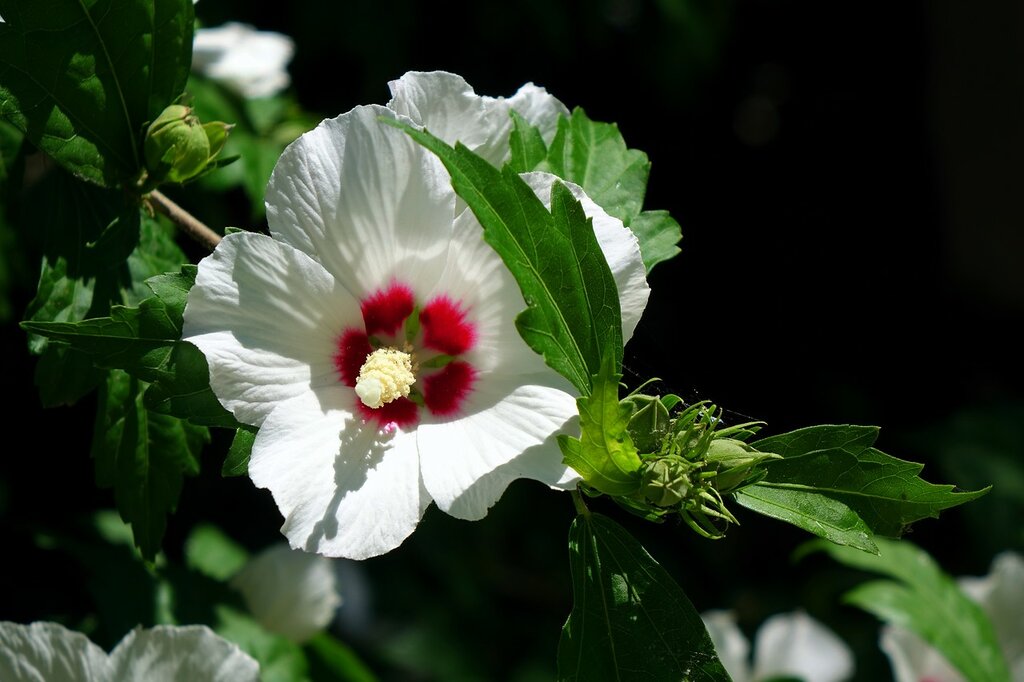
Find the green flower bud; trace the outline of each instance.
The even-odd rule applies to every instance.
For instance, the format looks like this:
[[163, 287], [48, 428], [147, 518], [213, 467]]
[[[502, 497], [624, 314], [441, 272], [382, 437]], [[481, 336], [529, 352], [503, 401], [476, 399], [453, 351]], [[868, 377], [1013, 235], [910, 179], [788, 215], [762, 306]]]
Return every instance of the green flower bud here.
[[638, 450], [645, 453], [656, 453], [661, 446], [661, 442], [668, 430], [670, 419], [670, 412], [659, 397], [640, 394], [634, 394], [621, 401], [633, 407], [634, 411], [629, 420], [627, 428], [632, 439]]
[[647, 500], [659, 507], [670, 507], [678, 504], [688, 497], [693, 488], [689, 475], [693, 467], [682, 459], [666, 457], [646, 461], [642, 474], [641, 491]]
[[712, 441], [707, 452], [707, 462], [719, 472], [714, 483], [716, 489], [721, 493], [727, 493], [744, 486], [760, 477], [756, 466], [768, 460], [782, 458], [777, 454], [761, 452], [741, 441], [727, 438], [720, 438]]
[[182, 183], [196, 176], [204, 170], [212, 159], [223, 147], [231, 126], [219, 121], [203, 125], [188, 106], [174, 104], [169, 106], [152, 122], [147, 131], [144, 143], [144, 154], [150, 180]]

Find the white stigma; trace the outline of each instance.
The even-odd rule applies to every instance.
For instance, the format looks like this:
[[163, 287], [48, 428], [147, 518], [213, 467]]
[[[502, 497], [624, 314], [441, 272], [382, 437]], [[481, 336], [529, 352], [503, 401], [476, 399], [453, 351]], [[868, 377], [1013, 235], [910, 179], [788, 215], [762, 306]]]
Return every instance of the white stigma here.
[[355, 391], [363, 403], [368, 407], [376, 409], [401, 397], [408, 397], [411, 387], [415, 382], [411, 354], [391, 348], [381, 348], [368, 355], [360, 370], [356, 383]]

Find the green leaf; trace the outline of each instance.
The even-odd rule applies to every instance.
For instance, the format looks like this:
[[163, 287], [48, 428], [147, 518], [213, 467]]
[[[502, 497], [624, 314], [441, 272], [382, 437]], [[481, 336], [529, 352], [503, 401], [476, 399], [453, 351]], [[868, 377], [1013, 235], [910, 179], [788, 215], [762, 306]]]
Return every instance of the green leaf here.
[[106, 189], [81, 182], [68, 173], [51, 165], [46, 176], [26, 193], [21, 223], [24, 229], [38, 230], [43, 238], [44, 253], [52, 263], [61, 258], [67, 260], [68, 275], [95, 277], [122, 264], [140, 241], [140, 213], [138, 203], [129, 199], [124, 192], [114, 189]]
[[582, 109], [575, 108], [570, 118], [561, 118], [544, 164], [538, 164], [540, 170], [548, 170], [563, 178], [581, 186], [590, 198], [611, 215], [617, 217], [637, 236], [644, 264], [648, 273], [658, 263], [673, 257], [680, 251], [676, 246], [682, 237], [679, 224], [664, 211], [649, 211], [641, 213], [650, 170], [648, 158], [644, 152], [627, 148], [616, 124], [591, 121]]
[[575, 518], [569, 534], [570, 566], [573, 582], [573, 608], [563, 629], [558, 651], [558, 677], [559, 681], [628, 682], [729, 681], [729, 677], [721, 663], [699, 615], [682, 590], [640, 544], [612, 520], [597, 514]]
[[848, 545], [863, 551], [878, 554], [878, 548], [872, 540], [873, 534], [871, 530], [859, 516], [843, 502], [820, 494], [753, 485], [735, 493], [735, 499], [740, 505], [765, 516], [790, 523], [808, 532], [840, 545]]
[[[94, 288], [92, 279], [76, 278], [69, 277], [67, 261], [62, 258], [52, 262], [44, 258], [41, 269], [36, 295], [30, 303], [26, 311], [26, 320], [31, 321], [58, 322], [78, 322], [84, 319], [92, 307]], [[28, 342], [29, 350], [34, 354], [41, 354], [49, 346], [48, 338], [41, 336], [30, 336]]]
[[793, 431], [763, 438], [751, 443], [752, 447], [763, 452], [771, 452], [786, 458], [791, 458], [807, 455], [815, 455], [836, 450], [855, 456], [868, 447], [872, 446], [877, 439], [880, 428], [873, 426], [847, 425], [821, 425], [798, 429]]
[[679, 254], [681, 250], [677, 245], [682, 238], [681, 228], [678, 223], [667, 211], [657, 210], [653, 211], [645, 211], [633, 218], [628, 226], [637, 238], [639, 242], [642, 258], [648, 275], [656, 264], [668, 260]]
[[12, 186], [17, 182], [16, 177], [20, 179], [19, 158], [22, 152], [24, 136], [22, 132], [12, 125], [0, 119], [0, 186], [6, 195], [7, 187]]
[[175, 326], [172, 313], [159, 298], [153, 297], [143, 301], [138, 308], [112, 305], [110, 317], [88, 319], [80, 322], [23, 322], [22, 327], [28, 331], [65, 343], [73, 349], [91, 355], [98, 366], [126, 370], [134, 376], [145, 381], [155, 381], [164, 377], [172, 349], [180, 334], [180, 328]]
[[[870, 446], [877, 434], [875, 427], [839, 426], [826, 425], [807, 428], [751, 443], [758, 450], [779, 453], [783, 459], [766, 462], [766, 478], [746, 490], [750, 496], [765, 496], [764, 489], [787, 490], [786, 502], [792, 506], [797, 505], [807, 513], [814, 508], [816, 497], [811, 497], [797, 504], [797, 497], [822, 495], [841, 502], [858, 515], [872, 533], [898, 538], [912, 522], [929, 517], [935, 518], [941, 510], [971, 501], [985, 494], [989, 488], [970, 492], [954, 492], [953, 486], [931, 484], [918, 477], [923, 465], [894, 458]], [[834, 515], [834, 510], [822, 509], [821, 521], [826, 522]]]
[[893, 579], [862, 584], [845, 595], [844, 600], [878, 617], [885, 622], [911, 630], [944, 655], [947, 660], [972, 682], [1009, 682], [1010, 675], [991, 623], [981, 608], [963, 593], [952, 578], [945, 574], [927, 553], [908, 542], [878, 539], [880, 555], [874, 556], [824, 543], [811, 543], [810, 549], [824, 551], [837, 561], [850, 567], [884, 575]]
[[326, 632], [321, 632], [313, 637], [306, 645], [306, 652], [309, 659], [312, 679], [332, 680], [338, 682], [374, 682], [377, 678], [358, 657], [353, 650], [337, 639]]
[[159, 550], [166, 527], [167, 515], [175, 510], [185, 475], [196, 475], [199, 470], [199, 455], [204, 444], [209, 441], [208, 431], [173, 417], [151, 413], [144, 408], [141, 395], [145, 385], [123, 372], [115, 370], [109, 373], [106, 384], [101, 387], [92, 451], [95, 460], [97, 484], [101, 487], [113, 487], [118, 509], [124, 522], [131, 524], [136, 545], [147, 560], [152, 560]]
[[[151, 218], [142, 217], [140, 244], [123, 264], [102, 270], [95, 276], [70, 276], [66, 259], [60, 257], [52, 264], [44, 258], [37, 294], [29, 306], [26, 314], [29, 320], [40, 321], [79, 322], [88, 316], [109, 312], [109, 300], [113, 297], [123, 303], [136, 303], [153, 293], [141, 280], [157, 273], [177, 268], [185, 257], [174, 241], [169, 227]], [[35, 382], [39, 389], [42, 403], [45, 407], [73, 404], [94, 389], [106, 374], [95, 367], [91, 357], [58, 344], [51, 345], [45, 337], [29, 334], [30, 352], [41, 354], [36, 367]]]
[[256, 427], [242, 426], [237, 429], [222, 467], [222, 476], [227, 477], [241, 476], [247, 474], [248, 465], [257, 431]]
[[144, 127], [183, 91], [190, 65], [193, 30], [192, 0], [53, 0], [49, 2], [21, 2], [17, 0], [0, 0], [0, 65], [0, 114], [25, 132], [30, 140], [76, 176], [109, 187], [137, 177], [141, 168], [139, 148]]
[[591, 121], [582, 109], [577, 107], [568, 118], [561, 118], [549, 151], [548, 162], [552, 172], [563, 178], [580, 185], [593, 200], [628, 226], [633, 218], [641, 211], [651, 164], [643, 151], [628, 149], [616, 124]]
[[216, 621], [214, 629], [217, 634], [233, 642], [257, 660], [260, 665], [260, 678], [262, 682], [291, 682], [308, 679], [308, 662], [300, 646], [280, 636], [267, 632], [251, 617], [230, 606], [220, 604], [215, 607]]
[[[73, 404], [96, 388], [106, 374], [95, 367], [89, 357], [57, 344], [50, 344], [48, 339], [31, 333], [28, 338], [29, 352], [40, 356], [36, 366], [34, 381], [40, 392], [41, 403], [45, 408]], [[44, 258], [41, 269], [37, 292], [26, 311], [27, 319], [32, 320], [77, 322], [83, 319], [93, 307], [95, 283], [92, 278], [68, 277], [66, 260], [59, 258], [52, 264]]]
[[540, 169], [546, 160], [548, 149], [538, 128], [530, 124], [517, 112], [513, 110], [511, 114], [513, 121], [513, 129], [510, 135], [510, 149], [511, 155], [509, 163], [510, 167], [518, 173], [528, 172]]
[[221, 405], [210, 387], [208, 363], [201, 351], [189, 342], [179, 341], [173, 344], [160, 378], [148, 388], [144, 397], [146, 407], [155, 412], [176, 416], [199, 425], [238, 428], [239, 424], [232, 414]]
[[112, 306], [109, 317], [88, 319], [78, 322], [22, 322], [24, 329], [67, 345], [73, 350], [88, 355], [98, 367], [123, 370], [138, 379], [152, 383], [145, 395], [145, 407], [154, 412], [188, 419], [192, 424], [236, 428], [240, 425], [229, 412], [223, 408], [210, 388], [207, 362], [201, 352], [191, 344], [180, 340], [187, 294], [195, 280], [196, 266], [186, 264], [179, 273], [159, 275], [145, 281], [155, 295], [143, 300], [138, 307]]
[[138, 247], [130, 254], [127, 261], [128, 279], [131, 284], [130, 294], [126, 291], [122, 292], [121, 302], [128, 305], [135, 305], [154, 293], [146, 280], [165, 273], [186, 272], [190, 266], [182, 266], [188, 259], [175, 240], [177, 232], [174, 226], [163, 216], [150, 217], [142, 211], [140, 235]]
[[603, 363], [601, 373], [592, 378], [593, 392], [576, 400], [580, 415], [581, 439], [560, 434], [558, 441], [563, 453], [564, 463], [576, 470], [587, 484], [609, 495], [629, 495], [639, 490], [641, 461], [628, 431], [628, 425], [632, 410], [630, 406], [619, 402], [618, 394], [619, 376], [613, 369], [613, 362], [610, 352]]
[[249, 559], [249, 553], [241, 546], [216, 527], [206, 522], [194, 528], [187, 538], [184, 548], [186, 566], [218, 581], [225, 582], [242, 569]]
[[454, 149], [429, 133], [395, 123], [420, 144], [437, 155], [449, 171], [455, 191], [473, 211], [483, 227], [485, 239], [498, 252], [518, 282], [528, 307], [516, 319], [517, 328], [530, 347], [544, 356], [546, 363], [572, 382], [585, 395], [590, 393], [590, 377], [599, 373], [603, 351], [610, 347], [617, 372], [622, 353], [621, 318], [616, 287], [606, 260], [598, 244], [591, 225], [578, 202], [560, 182], [552, 188], [552, 209], [549, 213], [530, 188], [509, 166], [499, 171], [459, 143]]

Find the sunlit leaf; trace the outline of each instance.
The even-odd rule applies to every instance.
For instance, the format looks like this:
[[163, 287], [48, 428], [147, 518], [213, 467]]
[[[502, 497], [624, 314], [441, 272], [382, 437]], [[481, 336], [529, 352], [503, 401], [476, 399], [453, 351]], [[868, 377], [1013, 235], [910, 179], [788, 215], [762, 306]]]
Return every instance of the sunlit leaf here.
[[[750, 445], [760, 450], [780, 454], [784, 458], [766, 463], [766, 477], [747, 490], [746, 501], [752, 502], [752, 495], [777, 495], [781, 493], [762, 493], [763, 489], [785, 490], [787, 505], [800, 507], [804, 515], [813, 514], [815, 503], [822, 496], [841, 502], [854, 512], [874, 534], [893, 537], [901, 535], [909, 524], [924, 518], [937, 517], [940, 511], [976, 499], [989, 489], [957, 493], [952, 485], [929, 484], [918, 476], [924, 465], [897, 459], [872, 447], [878, 429], [868, 427], [824, 425], [807, 428], [757, 441]], [[820, 521], [827, 525], [834, 519], [835, 509], [821, 507]], [[738, 498], [741, 503], [745, 501], [742, 493]]]
[[637, 236], [645, 268], [649, 272], [657, 263], [670, 259], [679, 253], [678, 243], [682, 238], [680, 226], [666, 211], [642, 211], [651, 164], [644, 152], [628, 148], [616, 124], [591, 121], [582, 109], [576, 107], [570, 118], [562, 118], [543, 163], [535, 163], [535, 167], [546, 170], [581, 186], [590, 197], [610, 214], [618, 218]]
[[246, 474], [256, 434], [256, 428], [249, 426], [241, 426], [237, 429], [222, 467], [222, 475], [226, 477], [241, 476]]
[[580, 415], [581, 438], [577, 439], [564, 435], [557, 437], [566, 463], [578, 472], [587, 484], [606, 494], [615, 495], [628, 495], [637, 491], [640, 484], [640, 458], [627, 429], [632, 408], [619, 402], [618, 390], [620, 375], [614, 372], [612, 358], [606, 357], [600, 374], [592, 379], [593, 393], [576, 399]]
[[878, 553], [878, 548], [872, 540], [874, 534], [857, 513], [841, 501], [816, 493], [805, 491], [797, 491], [754, 485], [735, 493], [735, 499], [740, 505], [765, 516], [790, 523], [806, 531], [840, 545], [848, 545], [867, 552]]

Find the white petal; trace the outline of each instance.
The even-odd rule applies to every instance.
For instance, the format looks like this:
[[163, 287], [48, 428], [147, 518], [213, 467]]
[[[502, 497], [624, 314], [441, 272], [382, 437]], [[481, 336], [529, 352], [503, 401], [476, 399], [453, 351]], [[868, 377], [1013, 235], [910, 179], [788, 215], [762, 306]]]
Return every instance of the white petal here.
[[304, 642], [327, 627], [341, 602], [337, 589], [333, 561], [321, 556], [290, 548], [286, 543], [272, 545], [250, 560], [246, 565], [231, 581], [231, 585], [242, 592], [250, 612], [265, 629], [299, 643]]
[[236, 645], [218, 636], [206, 626], [194, 625], [190, 626], [159, 626], [149, 629], [137, 628], [124, 637], [113, 650], [110, 657], [113, 669], [112, 680], [144, 680], [148, 682], [176, 682], [184, 680], [201, 680], [211, 682], [259, 682], [259, 664]]
[[[586, 215], [592, 219], [595, 235], [613, 275], [618, 292], [622, 319], [622, 330], [624, 342], [630, 338], [644, 311], [650, 292], [637, 238], [631, 231], [624, 227], [621, 221], [609, 215], [588, 197], [579, 186], [562, 180], [565, 185], [580, 202]], [[550, 208], [551, 187], [558, 178], [552, 174], [537, 172], [522, 174], [522, 178], [527, 182], [544, 204]]]
[[231, 22], [218, 27], [198, 29], [194, 38], [192, 66], [193, 70], [221, 83], [244, 97], [254, 98], [271, 96], [287, 87], [290, 81], [286, 67], [294, 54], [294, 42], [287, 36], [276, 32], [260, 31], [249, 25]]
[[461, 143], [495, 165], [500, 165], [508, 153], [508, 138], [512, 127], [509, 104], [503, 99], [479, 96], [461, 76], [441, 71], [429, 72], [407, 72], [399, 80], [388, 82], [393, 96], [387, 105], [390, 109], [411, 119], [448, 144]]
[[397, 547], [415, 528], [430, 500], [421, 483], [418, 458], [413, 435], [397, 430], [389, 434], [380, 432], [373, 423], [364, 424], [356, 414], [354, 392], [346, 387], [335, 387], [301, 395], [279, 405], [266, 420], [255, 438], [248, 473], [258, 487], [269, 488], [285, 520], [282, 530], [293, 547], [328, 555], [359, 559], [382, 554]]
[[41, 622], [25, 625], [8, 622], [0, 622], [0, 679], [9, 682], [102, 682], [111, 679], [111, 666], [106, 653], [83, 634], [69, 630], [57, 623]]
[[748, 682], [750, 678], [750, 667], [749, 658], [750, 646], [748, 641], [736, 623], [736, 616], [732, 611], [722, 610], [713, 610], [700, 614], [714, 646], [719, 659], [734, 682]]
[[259, 426], [277, 403], [321, 385], [329, 385], [339, 382], [333, 362], [339, 335], [349, 326], [363, 327], [358, 303], [317, 263], [303, 253], [263, 235], [239, 232], [223, 239], [214, 252], [200, 263], [196, 283], [190, 292], [184, 315], [183, 337], [203, 350], [210, 366], [211, 387], [223, 405], [242, 422]]
[[889, 658], [895, 682], [919, 682], [923, 680], [930, 680], [934, 682], [966, 682], [965, 678], [936, 650], [914, 633], [901, 627], [889, 625], [884, 625], [880, 639], [880, 647]]
[[392, 111], [378, 106], [361, 106], [334, 119], [326, 120], [291, 144], [279, 158], [266, 192], [268, 220], [273, 235], [312, 256], [360, 299], [397, 279], [409, 285], [420, 297], [433, 286], [444, 267], [454, 216], [455, 198], [448, 175], [438, 160], [404, 133], [380, 121], [380, 117], [396, 118]]
[[558, 117], [569, 115], [569, 111], [564, 104], [550, 94], [542, 87], [537, 86], [532, 83], [527, 83], [520, 88], [508, 101], [512, 108], [531, 124], [537, 127], [546, 143], [550, 144], [557, 130]]
[[853, 655], [843, 641], [822, 624], [802, 612], [778, 614], [765, 621], [756, 633], [755, 642], [754, 678], [765, 679], [775, 676], [793, 676], [801, 678], [806, 682], [841, 682], [853, 676]]
[[523, 86], [511, 98], [480, 96], [461, 76], [441, 71], [428, 72], [409, 72], [388, 84], [393, 96], [387, 107], [409, 118], [450, 145], [458, 141], [496, 166], [500, 166], [509, 155], [508, 141], [512, 128], [510, 112], [513, 108], [530, 123], [538, 127], [546, 141], [550, 142], [556, 132], [558, 115], [568, 115], [567, 108], [543, 89], [530, 83]]
[[559, 434], [578, 431], [578, 414], [574, 398], [561, 387], [561, 377], [550, 371], [540, 375], [488, 376], [479, 378], [464, 406], [464, 417], [447, 420], [426, 419], [417, 429], [417, 441], [420, 449], [424, 484], [440, 508], [453, 516], [470, 520], [481, 519], [501, 495], [510, 482], [518, 478], [530, 478], [551, 485], [572, 486], [578, 478], [568, 473], [555, 437]]
[[991, 620], [1002, 650], [1007, 660], [1014, 668], [1024, 666], [1024, 556], [1011, 552], [1004, 552], [994, 559], [989, 575], [983, 578], [961, 578], [957, 583], [974, 600], [979, 603]]

